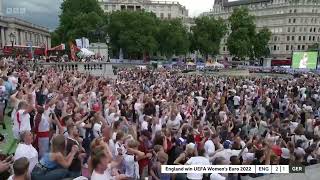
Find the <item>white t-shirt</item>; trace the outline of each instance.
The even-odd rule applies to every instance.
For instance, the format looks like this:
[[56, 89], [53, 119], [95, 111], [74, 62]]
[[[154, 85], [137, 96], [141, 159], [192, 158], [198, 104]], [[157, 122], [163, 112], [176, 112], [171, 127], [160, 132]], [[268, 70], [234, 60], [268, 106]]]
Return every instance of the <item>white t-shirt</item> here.
[[102, 125], [98, 123], [95, 123], [93, 127], [93, 134], [95, 138], [100, 137], [101, 131], [101, 127]]
[[126, 176], [134, 179], [139, 179], [139, 165], [137, 161], [135, 161], [134, 156], [135, 155], [131, 155], [125, 154], [124, 156], [124, 160], [125, 174]]
[[22, 157], [26, 157], [28, 160], [30, 164], [29, 165], [29, 173], [31, 173], [33, 169], [38, 162], [38, 153], [36, 149], [31, 145], [27, 145], [25, 144], [19, 143], [15, 152], [14, 158], [12, 159], [16, 160]]
[[18, 78], [17, 78], [13, 76], [10, 76], [9, 75], [8, 80], [12, 85], [12, 90], [16, 90], [18, 82]]
[[205, 155], [204, 153], [205, 157], [209, 158], [209, 154], [211, 154], [215, 152], [215, 146], [212, 140], [210, 140], [210, 139], [206, 141], [204, 145]]
[[141, 124], [141, 130], [148, 130], [148, 122], [147, 122], [143, 120]]
[[204, 99], [206, 99], [200, 96], [197, 96], [196, 98], [198, 102], [198, 105], [201, 106], [202, 106], [203, 102]]
[[180, 114], [178, 114], [174, 120], [168, 120], [167, 123], [168, 128], [171, 128], [175, 130], [179, 130], [180, 126], [180, 125], [182, 118]]
[[240, 100], [241, 100], [239, 96], [234, 96], [233, 101], [234, 99], [234, 105], [240, 105]]
[[106, 169], [103, 174], [100, 174], [98, 173], [94, 170], [91, 176], [91, 180], [108, 180], [106, 179], [110, 180], [114, 180], [115, 178], [111, 176], [111, 171], [108, 167], [107, 171]]
[[108, 145], [112, 155], [113, 155], [113, 158], [117, 157], [115, 155], [115, 144], [113, 140], [111, 139], [109, 139]]
[[[209, 159], [201, 156], [197, 156], [195, 157], [191, 157], [186, 163], [186, 165], [210, 165]], [[203, 176], [203, 173], [188, 173], [187, 176], [188, 179], [193, 180], [202, 180]]]
[[123, 155], [126, 154], [127, 150], [126, 152], [126, 149], [124, 145], [119, 143], [120, 142], [116, 142], [115, 145], [115, 156], [118, 156], [121, 151], [122, 156]]
[[16, 112], [14, 116], [14, 120], [13, 131], [14, 135], [18, 140], [19, 138], [19, 133], [25, 131], [31, 131], [30, 117], [29, 113], [25, 113], [24, 114], [25, 110], [20, 110]]
[[224, 180], [227, 178], [217, 173], [214, 173], [210, 175], [210, 180]]

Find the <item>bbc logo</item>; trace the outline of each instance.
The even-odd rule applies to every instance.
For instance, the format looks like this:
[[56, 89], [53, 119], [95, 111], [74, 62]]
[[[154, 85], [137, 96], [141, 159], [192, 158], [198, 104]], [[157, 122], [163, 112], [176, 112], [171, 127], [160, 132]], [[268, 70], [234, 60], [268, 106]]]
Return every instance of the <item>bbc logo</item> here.
[[26, 13], [26, 8], [7, 8], [6, 10], [6, 14], [11, 15], [12, 14], [16, 15], [20, 14], [21, 15]]

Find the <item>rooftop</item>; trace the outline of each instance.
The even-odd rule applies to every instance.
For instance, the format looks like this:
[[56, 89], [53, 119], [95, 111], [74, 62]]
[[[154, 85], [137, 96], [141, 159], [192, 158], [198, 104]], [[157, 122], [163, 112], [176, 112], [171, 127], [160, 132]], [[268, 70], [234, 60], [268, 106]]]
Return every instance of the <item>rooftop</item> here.
[[222, 1], [222, 5], [225, 7], [237, 6], [241, 5], [256, 4], [254, 3], [269, 2], [273, 0], [241, 0], [229, 2], [229, 0], [220, 0]]

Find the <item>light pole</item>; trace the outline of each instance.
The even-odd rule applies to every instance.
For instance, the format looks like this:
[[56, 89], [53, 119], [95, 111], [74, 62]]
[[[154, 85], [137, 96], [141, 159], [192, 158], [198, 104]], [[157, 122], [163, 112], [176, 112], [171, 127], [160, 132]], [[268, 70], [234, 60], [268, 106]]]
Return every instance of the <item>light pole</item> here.
[[102, 27], [97, 27], [96, 32], [95, 30], [94, 34], [98, 39], [98, 55], [101, 56], [100, 49], [100, 44], [101, 46], [100, 42], [101, 38], [103, 38], [105, 34], [105, 32], [104, 32]]
[[11, 32], [9, 36], [12, 48], [13, 48], [16, 36], [14, 36], [16, 35]]
[[106, 37], [107, 51], [107, 62], [110, 62], [109, 50], [110, 38], [110, 37], [107, 33]]

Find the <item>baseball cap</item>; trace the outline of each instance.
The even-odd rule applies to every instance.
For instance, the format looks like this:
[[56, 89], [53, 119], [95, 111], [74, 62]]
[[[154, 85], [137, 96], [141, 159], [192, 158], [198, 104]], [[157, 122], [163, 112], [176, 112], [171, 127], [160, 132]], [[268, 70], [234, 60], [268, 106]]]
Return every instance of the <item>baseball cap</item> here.
[[224, 149], [230, 149], [232, 144], [233, 143], [229, 140], [226, 140], [223, 144]]
[[176, 144], [179, 145], [185, 145], [186, 144], [186, 140], [180, 137], [180, 138], [176, 140]]

